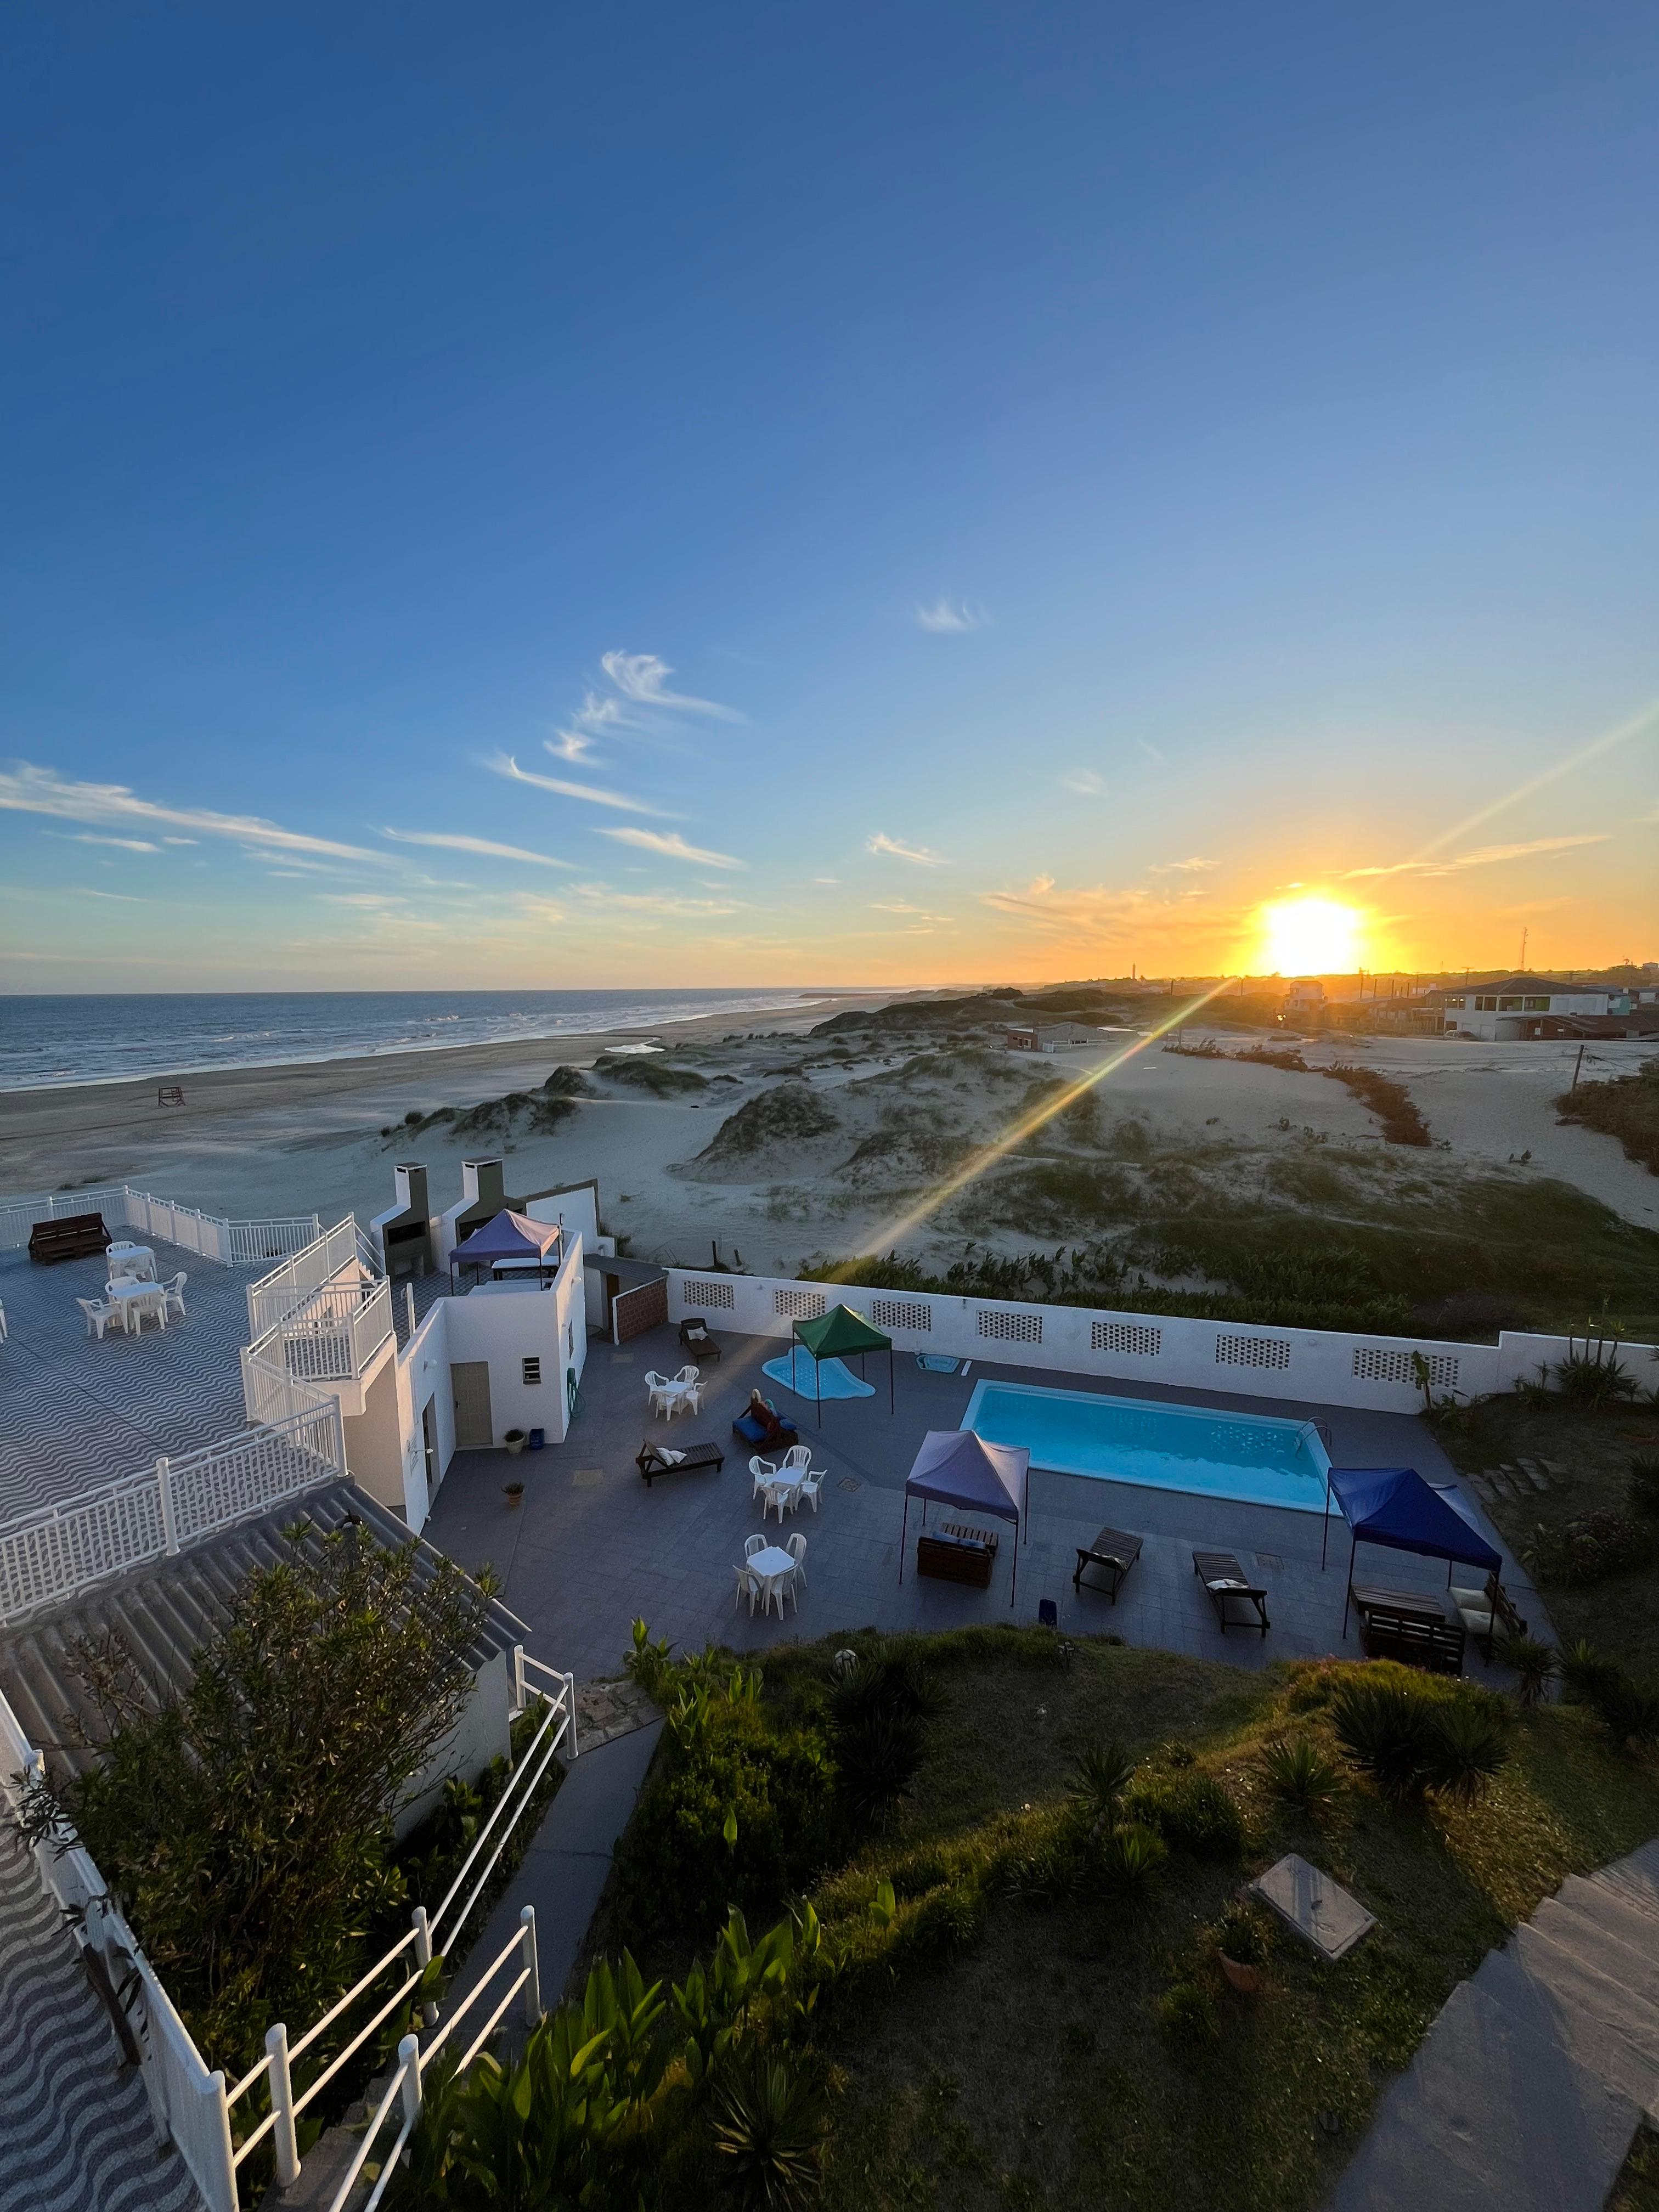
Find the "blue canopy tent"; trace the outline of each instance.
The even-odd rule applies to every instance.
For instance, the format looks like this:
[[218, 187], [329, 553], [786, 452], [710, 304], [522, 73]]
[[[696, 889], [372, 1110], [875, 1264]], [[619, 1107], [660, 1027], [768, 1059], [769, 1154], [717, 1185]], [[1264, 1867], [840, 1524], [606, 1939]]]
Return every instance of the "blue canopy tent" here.
[[[1447, 1559], [1449, 1583], [1452, 1564], [1468, 1564], [1489, 1574], [1501, 1571], [1502, 1555], [1458, 1512], [1413, 1468], [1364, 1469], [1332, 1468], [1328, 1481], [1351, 1528], [1352, 1536], [1348, 1583], [1351, 1599], [1354, 1557], [1360, 1540], [1420, 1555]], [[1345, 1598], [1344, 1635], [1350, 1606]]]
[[1024, 1449], [988, 1443], [972, 1431], [927, 1431], [906, 1482], [899, 1566], [901, 1584], [908, 1534], [908, 1507], [913, 1495], [925, 1501], [933, 1500], [971, 1512], [989, 1514], [1015, 1522], [1016, 1536], [1010, 1603], [1014, 1604], [1021, 1521], [1026, 1504], [1030, 1454]]

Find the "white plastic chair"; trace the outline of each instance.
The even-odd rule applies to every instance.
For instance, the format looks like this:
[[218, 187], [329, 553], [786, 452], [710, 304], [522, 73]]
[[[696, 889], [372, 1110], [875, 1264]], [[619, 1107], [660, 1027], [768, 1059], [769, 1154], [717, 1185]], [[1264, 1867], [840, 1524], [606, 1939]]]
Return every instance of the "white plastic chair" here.
[[163, 1295], [165, 1310], [175, 1310], [181, 1318], [185, 1316], [185, 1311], [182, 1292], [188, 1278], [185, 1271], [181, 1271], [161, 1286]]
[[672, 1380], [682, 1385], [690, 1385], [697, 1383], [700, 1380], [700, 1370], [694, 1364], [685, 1364]]
[[805, 1536], [798, 1533], [790, 1537], [786, 1547], [794, 1563], [794, 1571], [791, 1577], [792, 1585], [797, 1579], [802, 1583], [805, 1583], [805, 1560], [807, 1547]]
[[651, 1412], [667, 1418], [673, 1401], [678, 1395], [671, 1380], [653, 1371], [647, 1371], [645, 1379]]
[[817, 1510], [817, 1500], [824, 1477], [823, 1470], [807, 1473], [799, 1486], [798, 1499], [809, 1499], [815, 1515]]
[[746, 1593], [749, 1599], [751, 1619], [754, 1613], [757, 1588], [757, 1579], [746, 1564], [734, 1566], [735, 1589], [734, 1595], [734, 1612], [740, 1607], [742, 1598]]
[[77, 1297], [76, 1302], [86, 1317], [87, 1333], [89, 1337], [94, 1334], [100, 1342], [110, 1322], [122, 1318], [117, 1309], [108, 1302]]
[[753, 1481], [751, 1498], [769, 1495], [771, 1486], [775, 1481], [778, 1472], [776, 1465], [756, 1455], [750, 1460], [750, 1468]]
[[787, 1449], [781, 1465], [784, 1471], [793, 1473], [798, 1470], [804, 1473], [810, 1469], [811, 1455], [810, 1447], [797, 1443]]
[[767, 1548], [769, 1540], [763, 1534], [752, 1534], [744, 1540], [744, 1559], [752, 1559], [757, 1553]]
[[0, 1344], [8, 1340], [8, 1332], [3, 1304], [0, 1302]]

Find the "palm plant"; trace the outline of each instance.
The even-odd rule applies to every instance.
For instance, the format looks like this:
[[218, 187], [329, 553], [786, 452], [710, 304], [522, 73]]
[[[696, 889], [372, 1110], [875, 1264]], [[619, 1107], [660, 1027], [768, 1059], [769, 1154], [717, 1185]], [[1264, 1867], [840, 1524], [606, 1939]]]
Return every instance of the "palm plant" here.
[[1112, 1739], [1087, 1747], [1074, 1759], [1069, 1794], [1073, 1804], [1091, 1822], [1091, 1835], [1097, 1838], [1115, 1823], [1122, 1798], [1136, 1773], [1136, 1761], [1121, 1740]]
[[1522, 1708], [1534, 1708], [1541, 1702], [1549, 1682], [1558, 1668], [1558, 1656], [1553, 1645], [1527, 1635], [1512, 1633], [1493, 1640], [1492, 1657], [1516, 1675], [1516, 1697]]
[[1266, 1747], [1262, 1755], [1262, 1770], [1269, 1788], [1280, 1799], [1310, 1811], [1317, 1811], [1340, 1795], [1342, 1780], [1335, 1765], [1306, 1735], [1275, 1741]]
[[819, 2080], [797, 2060], [775, 2049], [749, 2042], [722, 2070], [714, 2084], [710, 2119], [714, 2148], [740, 2203], [763, 2212], [790, 2212], [820, 2187], [829, 2121]]

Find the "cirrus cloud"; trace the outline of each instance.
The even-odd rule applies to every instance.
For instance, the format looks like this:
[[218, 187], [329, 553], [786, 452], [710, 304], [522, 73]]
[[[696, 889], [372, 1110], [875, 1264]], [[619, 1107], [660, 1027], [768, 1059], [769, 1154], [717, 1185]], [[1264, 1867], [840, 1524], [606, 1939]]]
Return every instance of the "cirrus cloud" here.
[[738, 858], [690, 845], [678, 832], [659, 832], [629, 827], [601, 827], [594, 833], [669, 858], [720, 869], [742, 869], [746, 864]]
[[337, 840], [289, 830], [260, 817], [227, 814], [200, 807], [173, 806], [142, 799], [126, 787], [69, 781], [46, 769], [19, 761], [10, 771], [0, 772], [0, 810], [29, 812], [94, 824], [161, 824], [237, 840], [246, 846], [289, 854], [299, 853], [385, 865], [390, 856]]
[[560, 795], [605, 808], [654, 816], [661, 811], [624, 794], [544, 775], [521, 769], [514, 756], [497, 753], [484, 763], [497, 775]]
[[385, 826], [380, 834], [397, 842], [463, 852], [480, 856], [501, 859], [568, 871], [574, 865], [529, 849], [462, 834], [431, 832], [404, 832]]
[[601, 655], [601, 667], [621, 696], [636, 704], [736, 722], [744, 719], [736, 710], [708, 700], [669, 690], [666, 682], [673, 669], [655, 654], [612, 651]]
[[889, 836], [884, 833], [875, 833], [866, 842], [866, 849], [872, 854], [885, 855], [901, 859], [915, 865], [931, 867], [949, 865], [944, 856], [927, 848], [910, 845]]
[[915, 608], [915, 621], [923, 630], [937, 635], [962, 635], [975, 631], [984, 626], [988, 618], [983, 611], [964, 602], [954, 603], [942, 596], [929, 607], [919, 605]]

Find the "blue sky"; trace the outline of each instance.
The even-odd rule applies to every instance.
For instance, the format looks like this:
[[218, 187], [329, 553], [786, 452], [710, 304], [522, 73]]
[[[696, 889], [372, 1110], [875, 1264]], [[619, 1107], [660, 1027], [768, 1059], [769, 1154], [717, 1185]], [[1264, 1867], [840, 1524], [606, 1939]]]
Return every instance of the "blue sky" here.
[[1535, 966], [1659, 955], [1654, 236], [1659, 232], [1659, 21], [1647, 8], [987, 7], [443, 8], [416, 4], [9, 10], [0, 114], [6, 228], [0, 387], [6, 520], [0, 611], [0, 983], [18, 989], [875, 981], [1228, 969], [1260, 961], [1261, 907], [1311, 895], [1353, 908], [1367, 964], [1504, 962], [1527, 926]]

